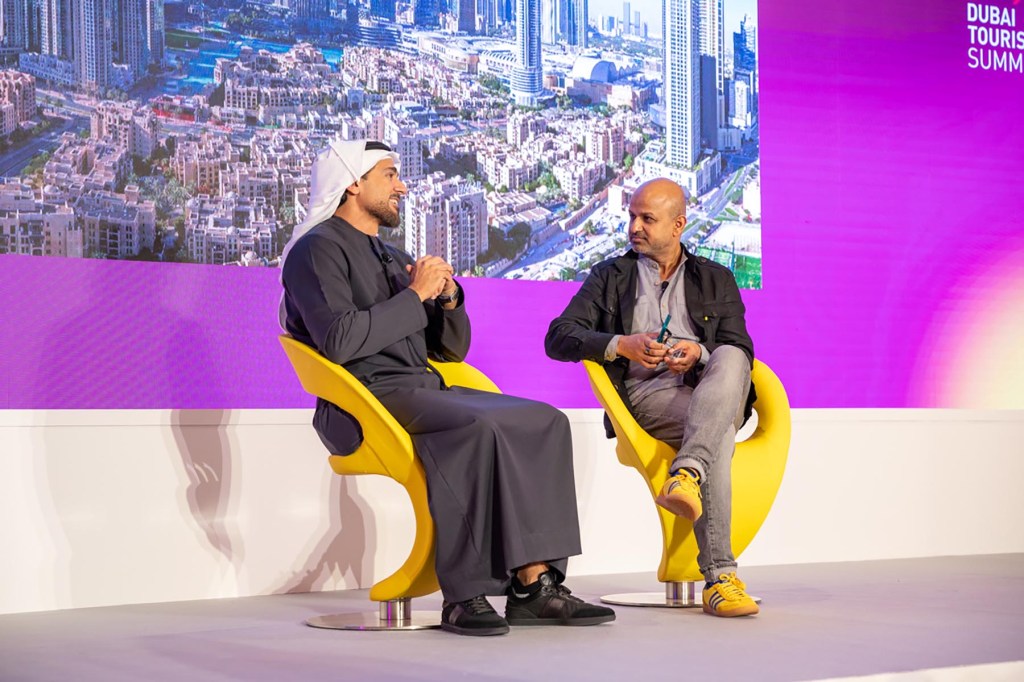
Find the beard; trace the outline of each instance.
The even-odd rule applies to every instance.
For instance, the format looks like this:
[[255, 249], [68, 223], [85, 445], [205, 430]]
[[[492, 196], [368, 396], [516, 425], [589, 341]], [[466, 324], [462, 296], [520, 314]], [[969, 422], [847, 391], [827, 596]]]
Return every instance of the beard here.
[[399, 226], [401, 222], [399, 211], [391, 206], [389, 199], [370, 205], [367, 210], [382, 225], [393, 228]]

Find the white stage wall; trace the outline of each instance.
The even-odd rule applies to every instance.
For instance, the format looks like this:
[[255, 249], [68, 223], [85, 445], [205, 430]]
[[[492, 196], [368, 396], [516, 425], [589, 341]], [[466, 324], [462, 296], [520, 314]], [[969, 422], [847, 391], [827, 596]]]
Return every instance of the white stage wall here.
[[[330, 473], [325, 452], [309, 425], [311, 410], [234, 410], [230, 411], [0, 411], [0, 613], [365, 587], [400, 564], [412, 542], [411, 510], [400, 486], [380, 477], [341, 478]], [[1023, 552], [1024, 412], [940, 410], [796, 410], [788, 467], [775, 507], [740, 564], [755, 565]], [[618, 464], [611, 441], [605, 440], [599, 410], [566, 410], [573, 425], [578, 500], [582, 523], [584, 555], [570, 561], [572, 575], [655, 571], [660, 554], [660, 533], [649, 495], [637, 473]]]

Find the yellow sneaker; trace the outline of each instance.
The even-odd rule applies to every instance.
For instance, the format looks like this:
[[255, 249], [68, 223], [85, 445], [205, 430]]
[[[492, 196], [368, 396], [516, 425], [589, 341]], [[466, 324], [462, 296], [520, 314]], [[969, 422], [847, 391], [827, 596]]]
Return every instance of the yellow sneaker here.
[[660, 494], [656, 499], [656, 503], [677, 516], [681, 516], [691, 521], [696, 521], [702, 514], [702, 505], [699, 485], [696, 478], [687, 471], [683, 470], [676, 475], [669, 478], [665, 483]]
[[759, 607], [752, 597], [745, 592], [745, 584], [733, 573], [719, 575], [719, 580], [703, 590], [703, 611], [708, 614], [721, 617], [732, 617], [759, 614]]

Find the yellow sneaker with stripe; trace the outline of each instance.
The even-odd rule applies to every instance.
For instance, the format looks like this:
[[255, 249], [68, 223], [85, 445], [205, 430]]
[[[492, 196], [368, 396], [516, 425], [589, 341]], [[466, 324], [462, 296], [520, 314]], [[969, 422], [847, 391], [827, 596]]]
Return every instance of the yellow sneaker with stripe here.
[[702, 594], [703, 600], [703, 611], [708, 614], [721, 617], [734, 617], [758, 614], [759, 610], [758, 604], [745, 591], [746, 585], [733, 572], [720, 575], [717, 582], [705, 587]]
[[682, 470], [666, 481], [660, 493], [655, 500], [657, 504], [674, 514], [685, 518], [691, 521], [696, 521], [702, 514], [702, 507], [700, 486], [696, 478], [686, 470]]

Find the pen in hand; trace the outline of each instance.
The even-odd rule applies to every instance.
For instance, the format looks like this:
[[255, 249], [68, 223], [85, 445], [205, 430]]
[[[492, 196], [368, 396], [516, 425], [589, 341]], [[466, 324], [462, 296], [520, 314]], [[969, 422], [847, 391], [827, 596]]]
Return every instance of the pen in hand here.
[[666, 336], [671, 318], [671, 314], [667, 314], [662, 326], [661, 330], [657, 338], [657, 343], [663, 343], [666, 337]]

